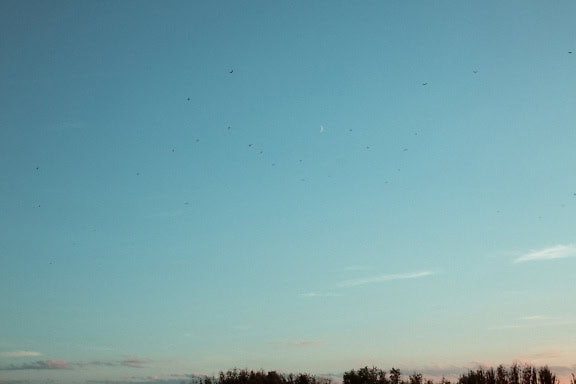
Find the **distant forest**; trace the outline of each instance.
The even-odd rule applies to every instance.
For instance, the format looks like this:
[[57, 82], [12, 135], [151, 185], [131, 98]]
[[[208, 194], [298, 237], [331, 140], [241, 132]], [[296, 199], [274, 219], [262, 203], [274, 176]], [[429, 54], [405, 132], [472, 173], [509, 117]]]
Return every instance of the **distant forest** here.
[[[509, 368], [502, 365], [495, 368], [479, 368], [460, 375], [456, 381], [452, 382], [444, 377], [435, 382], [426, 378], [420, 373], [414, 373], [404, 376], [399, 369], [393, 368], [387, 371], [374, 367], [366, 367], [345, 372], [342, 378], [342, 384], [559, 384], [557, 377], [547, 366], [537, 367], [527, 364], [522, 365], [512, 364]], [[262, 370], [258, 371], [233, 369], [226, 372], [220, 372], [217, 377], [194, 377], [190, 384], [332, 384], [332, 378], [312, 375], [307, 373], [284, 374], [273, 371], [266, 372]], [[571, 384], [576, 384], [576, 376], [572, 374]]]

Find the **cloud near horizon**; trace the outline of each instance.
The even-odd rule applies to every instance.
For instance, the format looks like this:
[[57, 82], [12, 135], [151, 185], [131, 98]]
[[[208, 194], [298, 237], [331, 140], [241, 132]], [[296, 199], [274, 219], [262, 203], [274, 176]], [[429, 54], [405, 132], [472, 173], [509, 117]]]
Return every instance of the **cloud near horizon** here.
[[[87, 362], [77, 361], [53, 360], [42, 360], [18, 364], [12, 364], [0, 366], [0, 371], [33, 370], [51, 370], [66, 369], [71, 370], [77, 368], [84, 368], [92, 366], [99, 367], [121, 367], [144, 368], [149, 367], [152, 360], [148, 359], [132, 357], [125, 357], [124, 359], [107, 361], [95, 360]], [[32, 355], [21, 355], [24, 356], [34, 356]]]
[[12, 364], [5, 366], [0, 367], [0, 370], [8, 371], [15, 370], [49, 370], [66, 369], [70, 369], [70, 365], [69, 362], [61, 360], [42, 360], [33, 362], [20, 364]]
[[120, 362], [120, 365], [125, 366], [136, 368], [145, 368], [150, 362], [151, 361], [147, 359], [135, 358], [126, 358]]
[[40, 356], [43, 354], [42, 353], [34, 351], [30, 351], [18, 350], [16, 351], [0, 352], [0, 357], [7, 357], [11, 358], [16, 357], [29, 357]]
[[549, 260], [571, 257], [576, 257], [576, 245], [572, 244], [566, 245], [558, 245], [538, 250], [535, 250], [517, 257], [513, 262], [514, 264], [532, 261]]
[[421, 271], [421, 272], [398, 274], [387, 274], [372, 276], [356, 279], [346, 280], [339, 283], [338, 286], [343, 287], [351, 287], [372, 284], [380, 283], [389, 281], [407, 279], [412, 279], [424, 277], [429, 276], [434, 274], [434, 272], [428, 271]]

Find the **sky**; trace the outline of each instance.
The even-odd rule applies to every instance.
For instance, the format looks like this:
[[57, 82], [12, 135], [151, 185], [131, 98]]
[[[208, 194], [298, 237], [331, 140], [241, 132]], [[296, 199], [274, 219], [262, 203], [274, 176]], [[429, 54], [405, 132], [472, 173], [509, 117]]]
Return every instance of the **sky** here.
[[518, 362], [549, 366], [560, 375], [576, 371], [576, 290], [572, 282], [576, 268], [576, 1], [384, 1], [25, 1], [3, 0], [0, 7], [0, 383], [113, 383], [187, 380], [190, 374], [212, 375], [232, 367], [336, 375], [365, 366], [417, 370], [427, 376], [451, 375], [473, 367]]

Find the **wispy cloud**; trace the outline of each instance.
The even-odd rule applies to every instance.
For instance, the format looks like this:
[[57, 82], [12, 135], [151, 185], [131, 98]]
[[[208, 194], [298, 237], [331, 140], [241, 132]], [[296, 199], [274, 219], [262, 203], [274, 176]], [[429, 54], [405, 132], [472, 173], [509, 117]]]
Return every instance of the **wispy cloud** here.
[[327, 297], [338, 296], [337, 294], [329, 292], [306, 292], [306, 293], [299, 294], [304, 297]]
[[313, 340], [312, 340], [304, 340], [302, 341], [291, 342], [289, 345], [291, 346], [298, 347], [310, 347], [316, 345], [317, 345], [321, 342]]
[[8, 371], [15, 370], [47, 370], [66, 369], [70, 369], [70, 365], [67, 361], [59, 360], [44, 360], [42, 361], [37, 361], [28, 363], [18, 364], [11, 364], [7, 366], [0, 367], [0, 370], [4, 370]]
[[29, 380], [16, 380], [8, 379], [0, 377], [0, 384], [20, 384], [29, 383]]
[[40, 356], [43, 354], [42, 353], [34, 351], [30, 351], [18, 350], [16, 351], [0, 352], [0, 357], [7, 357], [11, 358], [18, 357], [29, 357]]
[[420, 278], [432, 275], [434, 273], [430, 271], [423, 271], [419, 272], [399, 274], [386, 274], [366, 277], [362, 278], [347, 280], [340, 282], [337, 286], [344, 287], [351, 287], [386, 282], [395, 280], [410, 279]]
[[545, 320], [549, 320], [553, 319], [553, 318], [549, 316], [537, 315], [530, 315], [528, 316], [524, 316], [519, 319], [523, 320], [532, 321]]
[[488, 328], [491, 330], [520, 329], [526, 329], [543, 328], [550, 327], [573, 326], [576, 322], [576, 318], [562, 317], [551, 317], [545, 316], [536, 315], [532, 316], [525, 316], [520, 318], [521, 322], [513, 324], [495, 326]]
[[85, 364], [83, 363], [79, 363], [79, 365], [83, 365], [100, 366], [107, 367], [118, 366], [119, 364], [120, 363], [109, 361], [90, 361], [90, 362]]
[[550, 359], [554, 359], [563, 357], [565, 354], [563, 351], [559, 350], [547, 350], [549, 351], [544, 351], [536, 353], [533, 353], [525, 356], [524, 359], [528, 361], [546, 359], [546, 360]]
[[2, 366], [0, 366], [0, 370], [32, 370], [55, 369], [70, 369], [92, 367], [123, 367], [144, 368], [149, 367], [153, 360], [142, 358], [126, 356], [118, 360], [94, 360], [86, 362], [80, 361], [49, 360], [37, 361], [19, 364], [13, 364]]
[[135, 358], [127, 358], [121, 361], [120, 360], [120, 365], [125, 366], [136, 368], [143, 368], [147, 367], [150, 362], [151, 361], [147, 359]]
[[548, 260], [571, 257], [576, 257], [576, 245], [570, 244], [568, 245], [558, 245], [538, 250], [534, 250], [520, 256], [513, 260], [514, 263], [519, 263], [531, 261]]

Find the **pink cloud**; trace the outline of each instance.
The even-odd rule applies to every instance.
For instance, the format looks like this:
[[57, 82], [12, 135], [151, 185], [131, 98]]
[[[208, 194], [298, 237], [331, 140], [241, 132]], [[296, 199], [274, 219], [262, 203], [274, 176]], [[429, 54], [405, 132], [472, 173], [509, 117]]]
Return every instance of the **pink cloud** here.
[[59, 360], [47, 360], [45, 362], [49, 370], [50, 369], [67, 369], [69, 368], [69, 364], [67, 361]]

